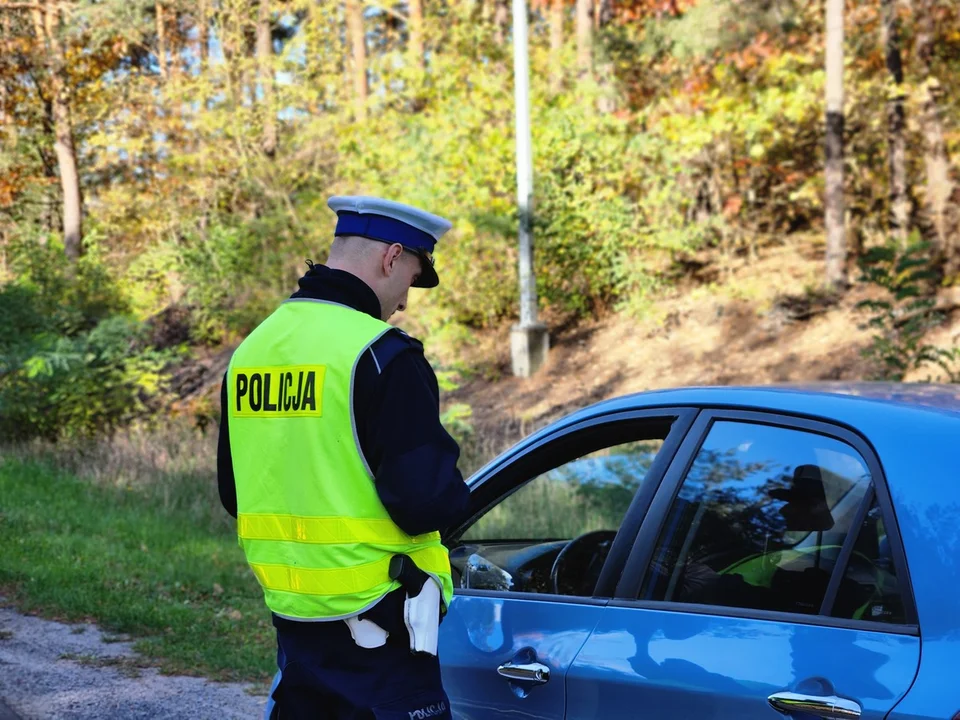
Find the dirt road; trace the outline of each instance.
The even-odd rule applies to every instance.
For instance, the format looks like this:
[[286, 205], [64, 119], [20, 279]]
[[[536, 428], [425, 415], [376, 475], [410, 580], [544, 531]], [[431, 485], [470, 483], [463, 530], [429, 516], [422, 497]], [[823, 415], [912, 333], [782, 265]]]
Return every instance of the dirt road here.
[[93, 624], [69, 625], [23, 616], [8, 608], [0, 608], [0, 720], [91, 720], [95, 718], [141, 719], [216, 720], [257, 719], [262, 716], [265, 696], [251, 694], [253, 687], [248, 685], [214, 683], [199, 678], [163, 676], [146, 665], [127, 642], [105, 642], [103, 634]]

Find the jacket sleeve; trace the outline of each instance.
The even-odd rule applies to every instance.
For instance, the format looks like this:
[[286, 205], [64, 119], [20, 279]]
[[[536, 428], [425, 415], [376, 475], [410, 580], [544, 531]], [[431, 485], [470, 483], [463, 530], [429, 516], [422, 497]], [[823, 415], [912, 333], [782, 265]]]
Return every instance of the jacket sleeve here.
[[235, 518], [237, 517], [237, 499], [235, 481], [229, 440], [226, 374], [221, 385], [220, 401], [221, 407], [221, 418], [219, 428], [217, 456], [217, 478], [220, 501], [226, 511]]
[[441, 424], [439, 413], [439, 391], [436, 376], [423, 354], [421, 346], [411, 339], [402, 339], [402, 348], [384, 363], [375, 377], [366, 409], [363, 447], [381, 500], [394, 522], [408, 534], [415, 535], [444, 529], [462, 516], [469, 504], [469, 490], [458, 468], [460, 448]]

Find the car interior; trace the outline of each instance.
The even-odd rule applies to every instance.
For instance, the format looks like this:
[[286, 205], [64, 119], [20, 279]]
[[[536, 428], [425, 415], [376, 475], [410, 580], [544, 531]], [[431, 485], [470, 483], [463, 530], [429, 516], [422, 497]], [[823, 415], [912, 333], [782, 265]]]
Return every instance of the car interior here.
[[[634, 494], [632, 488], [607, 524], [597, 527], [587, 522], [569, 524], [580, 529], [560, 537], [530, 531], [526, 537], [491, 537], [470, 529], [488, 513], [501, 503], [509, 503], [514, 493], [523, 493], [523, 488], [562, 466], [575, 481], [582, 481], [577, 463], [593, 453], [609, 450], [615, 454], [620, 446], [649, 442], [659, 446], [669, 433], [673, 418], [658, 418], [597, 424], [531, 453], [491, 479], [489, 483], [474, 493], [474, 517], [466, 526], [447, 539], [455, 587], [467, 589], [557, 594], [571, 596], [592, 596], [617, 533], [622, 515]], [[538, 507], [535, 514], [550, 514], [550, 508]], [[642, 486], [643, 477], [636, 477], [635, 486]], [[590, 475], [584, 464], [583, 475]], [[562, 512], [562, 508], [554, 508], [552, 512]]]
[[[640, 598], [803, 614], [818, 614], [849, 527], [849, 520], [841, 521], [841, 501], [829, 508], [821, 468], [815, 465], [798, 465], [787, 488], [770, 491], [770, 499], [785, 502], [779, 509], [786, 536], [803, 539], [790, 543], [780, 542], [760, 553], [743, 539], [721, 530], [719, 525], [729, 521], [709, 506], [702, 512], [701, 502], [691, 503], [682, 511], [685, 516], [699, 516], [699, 529], [688, 519], [675, 525], [690, 530], [673, 538], [664, 538]], [[834, 616], [852, 619], [879, 619], [895, 622], [902, 617], [894, 570], [878, 507], [866, 516], [863, 526], [851, 530], [858, 533], [853, 555], [844, 574], [833, 610]], [[674, 548], [695, 532], [713, 538], [729, 537], [731, 541], [723, 547], [711, 542], [709, 555], [701, 556]]]

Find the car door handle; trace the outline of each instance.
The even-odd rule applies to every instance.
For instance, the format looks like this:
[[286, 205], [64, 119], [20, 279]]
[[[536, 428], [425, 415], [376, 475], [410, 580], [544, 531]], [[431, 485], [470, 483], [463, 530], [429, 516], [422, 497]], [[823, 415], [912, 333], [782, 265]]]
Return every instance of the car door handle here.
[[784, 714], [797, 713], [804, 713], [828, 720], [857, 720], [861, 714], [861, 708], [859, 704], [853, 701], [835, 696], [822, 696], [801, 694], [789, 692], [781, 692], [768, 696], [768, 702], [773, 708]]
[[550, 677], [550, 670], [547, 666], [537, 662], [515, 664], [511, 662], [507, 662], [498, 666], [497, 671], [501, 676], [511, 679], [539, 683], [547, 683]]

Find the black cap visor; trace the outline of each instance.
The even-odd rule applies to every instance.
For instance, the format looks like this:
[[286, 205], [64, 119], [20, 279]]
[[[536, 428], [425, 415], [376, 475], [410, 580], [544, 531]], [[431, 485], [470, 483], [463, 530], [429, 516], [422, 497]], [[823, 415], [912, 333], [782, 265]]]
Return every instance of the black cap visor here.
[[413, 287], [430, 289], [439, 286], [439, 278], [434, 266], [434, 261], [432, 253], [421, 249], [404, 248], [419, 257], [421, 264], [421, 273], [417, 280], [413, 283]]

